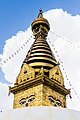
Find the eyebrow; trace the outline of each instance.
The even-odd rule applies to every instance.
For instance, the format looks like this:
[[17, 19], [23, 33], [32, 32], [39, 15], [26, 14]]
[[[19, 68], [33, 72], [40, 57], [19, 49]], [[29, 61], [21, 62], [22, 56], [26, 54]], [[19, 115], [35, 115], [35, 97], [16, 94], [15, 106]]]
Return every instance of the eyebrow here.
[[53, 98], [54, 99], [56, 98], [52, 96], [47, 96]]
[[25, 100], [25, 98], [22, 98], [19, 102], [23, 100]]
[[36, 95], [30, 95], [29, 98], [34, 96]]
[[58, 102], [63, 103], [61, 101], [57, 99], [56, 102]]

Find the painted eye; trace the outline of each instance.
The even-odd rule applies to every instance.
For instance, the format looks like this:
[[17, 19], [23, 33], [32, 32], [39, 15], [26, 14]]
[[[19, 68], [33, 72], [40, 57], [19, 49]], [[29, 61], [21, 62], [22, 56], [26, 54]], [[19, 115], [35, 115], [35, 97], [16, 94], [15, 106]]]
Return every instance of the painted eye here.
[[54, 103], [55, 100], [54, 99], [52, 96], [48, 96], [49, 101], [53, 103]]
[[58, 107], [56, 106], [58, 105], [54, 104], [55, 107]]
[[26, 102], [27, 101], [22, 101], [18, 103], [22, 105], [25, 104]]
[[57, 100], [55, 104], [54, 105], [55, 107], [62, 106], [62, 104], [60, 100]]
[[31, 98], [27, 101], [30, 102], [31, 102], [36, 98], [32, 97], [34, 98]]
[[61, 106], [61, 102], [57, 102], [55, 103], [59, 106]]
[[25, 98], [23, 98], [19, 101], [20, 102], [18, 103], [22, 105], [26, 103], [26, 102]]

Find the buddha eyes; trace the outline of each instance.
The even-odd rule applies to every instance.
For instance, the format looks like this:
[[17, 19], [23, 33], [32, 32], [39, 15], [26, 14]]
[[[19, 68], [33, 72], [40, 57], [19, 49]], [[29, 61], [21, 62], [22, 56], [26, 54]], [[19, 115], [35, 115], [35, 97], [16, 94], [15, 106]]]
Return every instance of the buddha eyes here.
[[[27, 107], [30, 101], [31, 102], [35, 100], [35, 95], [31, 95], [31, 96], [24, 98], [22, 98], [19, 102], [20, 105], [24, 105], [23, 104]], [[56, 100], [53, 96], [48, 96], [48, 100], [54, 105], [52, 106], [58, 107], [62, 106], [62, 104], [60, 100]]]
[[26, 104], [24, 105], [28, 106], [28, 103], [33, 101], [35, 99], [35, 95], [31, 95], [31, 96], [24, 98], [22, 98], [19, 102], [20, 105]]
[[53, 105], [53, 106], [58, 107], [58, 106], [62, 106], [62, 104], [60, 100], [56, 100], [56, 99], [52, 97], [54, 96], [48, 96], [49, 101], [54, 104]]

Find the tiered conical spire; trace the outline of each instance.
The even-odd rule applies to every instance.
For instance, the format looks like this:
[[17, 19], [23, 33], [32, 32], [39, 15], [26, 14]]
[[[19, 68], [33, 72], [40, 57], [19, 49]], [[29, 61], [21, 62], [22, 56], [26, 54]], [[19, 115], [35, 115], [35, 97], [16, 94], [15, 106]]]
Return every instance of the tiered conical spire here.
[[42, 66], [44, 68], [46, 72], [56, 65], [57, 65], [57, 62], [53, 54], [52, 53], [50, 48], [46, 40], [44, 40], [38, 39], [40, 40], [35, 40], [35, 41], [28, 53], [24, 61], [24, 62], [28, 64], [35, 69], [35, 70], [37, 73]]
[[42, 68], [40, 67], [43, 67], [45, 72], [47, 72], [53, 67], [58, 64], [57, 63], [57, 62], [53, 54], [52, 53], [52, 52], [46, 40], [47, 35], [50, 28], [50, 26], [48, 22], [45, 18], [43, 18], [42, 10], [40, 10], [38, 17], [33, 21], [32, 26], [32, 30], [35, 37], [35, 41], [31, 47], [24, 61], [24, 62], [28, 64], [35, 69], [36, 73], [37, 72]]

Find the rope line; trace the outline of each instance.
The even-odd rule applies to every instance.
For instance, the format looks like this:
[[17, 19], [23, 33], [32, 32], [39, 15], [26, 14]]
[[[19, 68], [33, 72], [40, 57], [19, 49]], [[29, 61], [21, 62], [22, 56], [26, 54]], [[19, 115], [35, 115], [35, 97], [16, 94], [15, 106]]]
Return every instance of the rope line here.
[[[49, 37], [48, 40], [54, 50], [54, 52], [55, 52], [58, 59], [61, 64], [62, 70], [64, 71], [65, 77], [73, 91], [80, 102], [80, 98], [74, 88], [69, 80], [69, 79], [64, 67], [63, 62], [58, 54], [58, 53], [53, 44], [52, 45]], [[71, 97], [71, 96], [70, 95], [70, 97]]]
[[0, 64], [2, 65], [6, 63], [11, 59], [17, 55], [23, 48], [24, 50], [24, 48], [31, 39], [32, 38], [32, 34], [30, 37], [30, 38], [25, 41], [25, 43], [24, 43], [14, 52], [8, 57], [4, 60], [0, 60]]
[[72, 41], [61, 36], [56, 34], [57, 33], [55, 33], [51, 31], [50, 32], [57, 37], [62, 39], [71, 44], [78, 48], [80, 48], [80, 46], [79, 45], [75, 45], [77, 44], [73, 42]]

